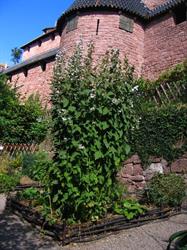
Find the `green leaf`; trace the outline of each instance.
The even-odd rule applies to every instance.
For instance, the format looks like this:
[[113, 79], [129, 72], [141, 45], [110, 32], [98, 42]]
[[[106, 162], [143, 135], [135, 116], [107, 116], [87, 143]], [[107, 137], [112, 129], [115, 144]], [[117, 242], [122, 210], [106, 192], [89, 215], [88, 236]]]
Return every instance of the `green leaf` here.
[[102, 122], [101, 125], [103, 130], [105, 130], [110, 127], [109, 126], [107, 123], [107, 122]]
[[97, 160], [103, 157], [103, 155], [100, 151], [96, 151], [95, 154], [95, 160]]
[[127, 155], [129, 154], [131, 149], [129, 145], [127, 144], [125, 144], [125, 151]]
[[102, 110], [102, 114], [105, 115], [109, 113], [111, 111], [106, 107]]
[[63, 107], [66, 108], [69, 104], [69, 100], [68, 99], [64, 97], [63, 100]]

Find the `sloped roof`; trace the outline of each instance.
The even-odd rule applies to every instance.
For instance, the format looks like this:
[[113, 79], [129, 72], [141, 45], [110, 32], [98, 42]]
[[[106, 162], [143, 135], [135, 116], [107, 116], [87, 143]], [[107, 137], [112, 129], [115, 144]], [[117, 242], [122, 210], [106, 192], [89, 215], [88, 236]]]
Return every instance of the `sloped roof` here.
[[186, 2], [187, 4], [187, 0], [168, 0], [167, 2], [153, 9], [149, 14], [149, 18], [151, 18], [161, 14], [168, 11], [169, 10], [173, 8], [181, 3], [182, 3]]
[[55, 58], [55, 57], [59, 50], [59, 48], [57, 48], [49, 50], [46, 52], [33, 57], [18, 64], [9, 68], [5, 69], [3, 72], [3, 74], [8, 74], [8, 75], [18, 71], [24, 68], [27, 68], [32, 65], [40, 62]]
[[41, 39], [43, 39], [47, 37], [56, 32], [56, 27], [52, 27], [54, 28], [44, 28], [43, 30], [44, 32], [45, 33], [37, 37], [32, 40], [21, 46], [21, 49], [24, 49], [33, 43]]
[[77, 10], [84, 9], [92, 7], [98, 8], [99, 7], [105, 7], [114, 8], [127, 11], [141, 16], [144, 16], [145, 13], [147, 13], [148, 9], [141, 0], [75, 0], [74, 2], [66, 12], [66, 14], [72, 11]]
[[140, 17], [144, 19], [149, 19], [155, 16], [165, 12], [179, 4], [183, 2], [187, 2], [187, 0], [169, 0], [165, 3], [159, 6], [152, 10], [151, 10], [144, 4], [142, 0], [75, 0], [73, 3], [67, 10], [58, 20], [58, 23], [64, 17], [69, 14], [76, 11], [90, 9], [106, 8], [117, 9], [123, 11], [125, 11]]

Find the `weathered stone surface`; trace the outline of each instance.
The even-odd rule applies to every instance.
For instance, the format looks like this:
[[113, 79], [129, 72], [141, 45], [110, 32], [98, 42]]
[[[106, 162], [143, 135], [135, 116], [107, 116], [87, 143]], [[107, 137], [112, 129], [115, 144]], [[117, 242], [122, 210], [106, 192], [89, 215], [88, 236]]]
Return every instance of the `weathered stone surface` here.
[[185, 152], [181, 158], [187, 158], [187, 152], [186, 153]]
[[20, 184], [23, 185], [27, 185], [38, 184], [38, 182], [34, 181], [27, 176], [22, 176], [20, 179]]
[[162, 158], [160, 163], [162, 164], [163, 168], [167, 167], [168, 166], [168, 162], [164, 159], [163, 160]]
[[137, 175], [135, 176], [129, 176], [131, 177], [129, 178], [135, 182], [140, 182], [145, 180], [145, 177], [141, 175]]
[[164, 174], [169, 174], [171, 172], [170, 167], [164, 167]]
[[150, 181], [153, 177], [155, 174], [156, 173], [151, 172], [147, 172], [143, 175], [145, 176], [145, 181]]
[[153, 163], [148, 167], [147, 171], [149, 171], [153, 173], [156, 173], [154, 172], [159, 173], [163, 173], [164, 171], [163, 172], [163, 167], [161, 163]]
[[127, 163], [129, 164], [125, 164], [121, 171], [121, 175], [123, 176], [127, 174], [132, 175], [133, 175], [133, 164], [131, 163]]
[[171, 171], [177, 173], [187, 173], [187, 159], [185, 158], [181, 159], [179, 159], [172, 163], [171, 166]]
[[123, 164], [125, 165], [126, 164], [133, 163], [133, 156], [131, 156], [131, 157], [126, 160], [125, 160]]
[[141, 161], [138, 155], [137, 154], [133, 155], [133, 158], [132, 159], [134, 164], [140, 164], [141, 162]]
[[133, 167], [133, 175], [143, 175], [143, 169], [141, 164], [135, 164]]
[[163, 158], [157, 157], [152, 156], [152, 158], [151, 156], [149, 160], [153, 163], [160, 163], [162, 159]]
[[183, 157], [177, 160], [170, 166], [166, 160], [162, 158], [154, 157], [152, 158], [152, 162], [149, 167], [145, 170], [143, 170], [141, 163], [136, 163], [139, 162], [139, 158], [137, 154], [135, 154], [127, 160], [120, 172], [118, 173], [117, 177], [120, 182], [127, 186], [128, 190], [135, 193], [136, 195], [136, 191], [144, 189], [147, 183], [152, 179], [154, 175], [158, 173], [167, 174], [171, 172], [174, 172], [183, 176], [184, 176], [186, 184], [187, 184], [187, 158], [185, 158], [186, 154], [183, 155]]

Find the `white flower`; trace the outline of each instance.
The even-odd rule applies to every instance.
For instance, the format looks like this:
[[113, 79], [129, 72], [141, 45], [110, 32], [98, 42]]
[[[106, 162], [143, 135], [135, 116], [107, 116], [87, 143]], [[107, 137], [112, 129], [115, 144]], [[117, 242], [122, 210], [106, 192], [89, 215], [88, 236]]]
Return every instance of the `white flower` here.
[[95, 109], [95, 107], [91, 107], [90, 110], [90, 111], [94, 111]]
[[0, 145], [0, 150], [1, 152], [4, 148], [3, 145]]
[[79, 147], [79, 149], [84, 149], [86, 147], [84, 145], [80, 144]]
[[137, 85], [132, 88], [132, 92], [134, 92], [138, 90], [139, 86]]
[[118, 104], [118, 100], [115, 98], [113, 98], [112, 101], [113, 104]]
[[90, 98], [95, 98], [95, 94], [93, 93], [91, 93], [90, 96]]

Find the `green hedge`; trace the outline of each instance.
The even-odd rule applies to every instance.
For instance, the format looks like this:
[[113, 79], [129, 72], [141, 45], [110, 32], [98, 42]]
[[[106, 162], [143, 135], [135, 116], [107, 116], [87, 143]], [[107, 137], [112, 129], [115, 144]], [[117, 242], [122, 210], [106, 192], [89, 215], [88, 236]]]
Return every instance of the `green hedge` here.
[[147, 162], [150, 156], [162, 157], [170, 162], [177, 158], [187, 150], [187, 105], [178, 105], [180, 106], [172, 105], [168, 105], [167, 107], [163, 107], [159, 108], [156, 107], [148, 111], [143, 113], [139, 122], [139, 128], [134, 131], [132, 142], [132, 145], [134, 152], [137, 152], [145, 164]]

